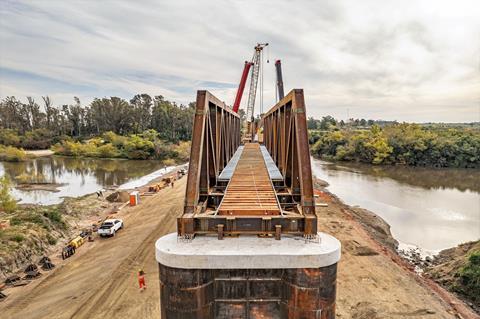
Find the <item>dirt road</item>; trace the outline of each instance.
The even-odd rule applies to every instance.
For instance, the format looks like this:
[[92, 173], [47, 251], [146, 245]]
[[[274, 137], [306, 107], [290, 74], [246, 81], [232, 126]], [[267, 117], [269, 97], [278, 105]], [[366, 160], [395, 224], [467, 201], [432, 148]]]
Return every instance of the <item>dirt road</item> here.
[[[166, 188], [155, 196], [143, 199], [139, 206], [127, 209], [119, 215], [125, 220], [125, 228], [114, 238], [98, 240], [82, 254], [76, 255], [64, 265], [35, 287], [18, 296], [13, 295], [0, 305], [1, 318], [139, 318], [160, 318], [159, 303], [158, 270], [154, 254], [154, 242], [162, 235], [175, 231], [175, 219], [181, 212], [183, 202], [186, 178], [175, 183], [175, 188]], [[437, 297], [431, 290], [417, 281], [410, 272], [395, 263], [390, 255], [368, 235], [361, 225], [352, 218], [341, 204], [334, 201], [318, 210], [320, 230], [333, 234], [342, 241], [342, 258], [338, 269], [337, 318], [371, 319], [380, 318], [456, 318], [451, 308]], [[136, 273], [142, 267], [146, 273], [147, 291], [141, 292], [137, 288]]]
[[[25, 319], [30, 318], [159, 318], [158, 270], [154, 255], [154, 242], [163, 235], [175, 230], [175, 219], [182, 209], [186, 177], [175, 183], [175, 188], [168, 187], [155, 196], [143, 198], [140, 205], [123, 210], [118, 216], [124, 220], [125, 226], [114, 238], [97, 239], [92, 247], [81, 247], [87, 251], [69, 259], [64, 266], [58, 269], [30, 291], [26, 288], [21, 296], [12, 295], [0, 305], [0, 312], [3, 318]], [[146, 272], [147, 291], [142, 292], [138, 290], [136, 273], [140, 267]]]

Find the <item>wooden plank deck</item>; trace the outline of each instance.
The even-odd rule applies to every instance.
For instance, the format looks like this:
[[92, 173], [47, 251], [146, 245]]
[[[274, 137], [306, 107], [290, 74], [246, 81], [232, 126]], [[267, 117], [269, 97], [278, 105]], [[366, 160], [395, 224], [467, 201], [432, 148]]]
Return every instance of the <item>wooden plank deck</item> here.
[[274, 189], [262, 154], [258, 143], [246, 143], [241, 156], [237, 164], [232, 177], [227, 187], [226, 192], [218, 210], [218, 215], [250, 216], [255, 215], [280, 215], [280, 209]]

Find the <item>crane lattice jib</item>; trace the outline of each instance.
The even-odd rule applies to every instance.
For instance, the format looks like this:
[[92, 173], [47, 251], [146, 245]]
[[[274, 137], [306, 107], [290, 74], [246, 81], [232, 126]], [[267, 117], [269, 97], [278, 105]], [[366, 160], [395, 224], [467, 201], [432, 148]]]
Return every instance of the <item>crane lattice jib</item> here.
[[267, 43], [265, 44], [258, 44], [255, 48], [254, 55], [252, 61], [253, 65], [253, 69], [250, 84], [249, 96], [247, 106], [246, 118], [249, 123], [253, 121], [255, 101], [257, 87], [260, 68], [260, 64], [261, 52], [263, 48], [269, 44]]

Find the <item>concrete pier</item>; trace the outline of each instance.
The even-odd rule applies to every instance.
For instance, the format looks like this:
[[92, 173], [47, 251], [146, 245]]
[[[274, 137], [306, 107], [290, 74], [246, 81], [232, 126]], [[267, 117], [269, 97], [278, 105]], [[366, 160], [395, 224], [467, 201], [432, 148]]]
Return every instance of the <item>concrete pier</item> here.
[[182, 318], [300, 318], [333, 319], [335, 315], [336, 275], [337, 263], [340, 258], [340, 242], [332, 236], [322, 233], [318, 234], [318, 242], [306, 241], [300, 237], [283, 236], [281, 241], [270, 238], [262, 238], [244, 235], [237, 238], [226, 237], [223, 241], [214, 236], [198, 236], [191, 242], [177, 240], [177, 233], [161, 237], [156, 243], [156, 258], [159, 264], [161, 298], [161, 313], [163, 319]]

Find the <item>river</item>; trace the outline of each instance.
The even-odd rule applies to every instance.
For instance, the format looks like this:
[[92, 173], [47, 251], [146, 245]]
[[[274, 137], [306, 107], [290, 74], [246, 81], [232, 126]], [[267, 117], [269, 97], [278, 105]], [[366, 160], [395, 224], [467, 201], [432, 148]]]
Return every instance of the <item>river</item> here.
[[50, 156], [37, 158], [23, 162], [0, 162], [0, 176], [6, 174], [13, 182], [22, 174], [36, 177], [41, 180], [51, 183], [63, 184], [58, 187], [58, 192], [54, 192], [42, 190], [33, 190], [23, 191], [13, 188], [12, 193], [21, 203], [54, 204], [61, 203], [64, 197], [76, 197], [95, 192], [101, 189], [113, 186], [123, 188], [132, 188], [140, 186], [170, 170], [170, 166], [166, 168], [160, 161], [150, 160], [99, 159], [93, 158], [73, 158], [57, 156]]
[[[431, 254], [467, 241], [480, 239], [480, 170], [456, 169], [436, 169], [366, 165], [346, 163], [336, 164], [312, 159], [313, 174], [329, 183], [328, 189], [349, 205], [357, 205], [376, 213], [390, 224], [393, 236], [404, 245], [413, 245]], [[42, 157], [19, 163], [0, 162], [0, 176], [6, 174], [14, 181], [18, 175], [24, 174], [36, 176], [48, 182], [61, 184], [58, 192], [40, 191], [21, 191], [13, 188], [13, 195], [23, 203], [52, 204], [60, 203], [65, 196], [77, 197], [108, 187], [125, 185], [123, 188], [132, 188], [142, 185], [166, 172], [161, 162], [148, 160], [142, 161], [111, 159], [73, 158], [56, 156]]]
[[415, 246], [430, 254], [434, 254], [440, 250], [452, 247], [464, 242], [480, 239], [480, 170], [460, 169], [439, 169], [367, 165], [344, 163], [330, 163], [312, 158], [312, 169], [315, 176], [329, 183], [328, 190], [336, 195], [344, 202], [349, 205], [356, 205], [369, 210], [382, 217], [391, 227], [392, 234], [400, 243], [401, 247]]

